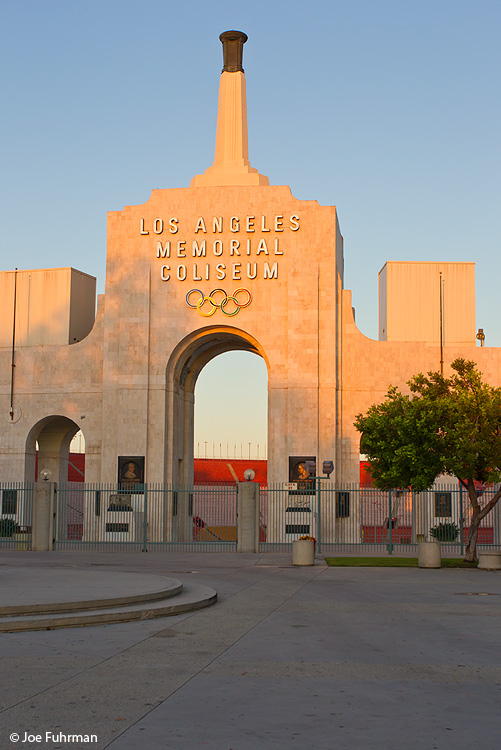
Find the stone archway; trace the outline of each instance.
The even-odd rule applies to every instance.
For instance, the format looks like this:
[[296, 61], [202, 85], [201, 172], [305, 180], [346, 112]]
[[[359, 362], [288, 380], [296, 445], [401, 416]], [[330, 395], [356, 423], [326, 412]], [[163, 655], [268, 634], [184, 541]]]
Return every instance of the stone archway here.
[[38, 475], [42, 471], [47, 470], [51, 472], [50, 478], [51, 482], [66, 482], [68, 475], [68, 467], [69, 447], [72, 439], [80, 428], [72, 419], [59, 415], [52, 415], [44, 418], [33, 426], [27, 436], [25, 451], [25, 481], [33, 481], [39, 478], [35, 476], [36, 472], [36, 445], [38, 441]]
[[257, 340], [242, 330], [228, 326], [212, 326], [192, 332], [180, 342], [173, 352], [167, 365], [166, 382], [166, 428], [165, 473], [166, 481], [178, 484], [191, 484], [193, 480], [194, 448], [194, 392], [198, 377], [206, 364], [220, 354], [231, 351], [249, 351], [264, 358], [269, 371], [269, 363], [263, 349]]

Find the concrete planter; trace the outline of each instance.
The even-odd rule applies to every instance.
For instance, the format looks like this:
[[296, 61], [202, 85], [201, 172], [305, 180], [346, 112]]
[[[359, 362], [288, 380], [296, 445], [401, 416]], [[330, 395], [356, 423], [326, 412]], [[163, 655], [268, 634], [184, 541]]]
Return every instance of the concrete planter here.
[[435, 541], [430, 542], [418, 542], [418, 567], [423, 568], [441, 568], [441, 550], [440, 543]]
[[501, 551], [484, 551], [482, 552], [478, 552], [478, 557], [479, 561], [478, 565], [478, 569], [489, 570], [501, 570]]
[[297, 540], [292, 543], [292, 564], [296, 566], [310, 566], [314, 565], [315, 551], [315, 542], [312, 540]]

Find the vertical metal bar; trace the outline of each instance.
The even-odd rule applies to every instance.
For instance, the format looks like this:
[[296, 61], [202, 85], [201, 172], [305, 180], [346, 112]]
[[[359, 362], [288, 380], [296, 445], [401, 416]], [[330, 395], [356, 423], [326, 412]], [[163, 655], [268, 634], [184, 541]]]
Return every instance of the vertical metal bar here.
[[391, 556], [393, 550], [392, 539], [392, 492], [390, 489], [389, 494], [389, 518], [388, 525], [389, 537], [388, 552]]
[[444, 367], [443, 349], [444, 343], [443, 338], [443, 290], [442, 271], [439, 275], [440, 281], [440, 367], [441, 375], [443, 375]]
[[11, 377], [10, 400], [10, 417], [13, 422], [14, 418], [14, 406], [13, 402], [14, 394], [14, 374], [16, 365], [15, 364], [15, 343], [16, 321], [16, 311], [17, 289], [17, 268], [15, 269], [14, 286], [13, 315], [12, 347], [11, 360]]
[[317, 494], [318, 512], [317, 510], [318, 518], [318, 553], [320, 554], [322, 550], [322, 534], [321, 511], [321, 488], [320, 477], [316, 478], [317, 484]]
[[461, 555], [464, 555], [464, 530], [463, 525], [464, 527], [463, 518], [463, 487], [461, 482], [459, 486], [460, 502], [460, 535]]
[[363, 486], [359, 484], [358, 502], [359, 512], [359, 540], [362, 544], [364, 540], [364, 534], [363, 530], [364, 526], [364, 493]]
[[147, 553], [148, 549], [147, 546], [148, 538], [147, 540], [148, 528], [148, 505], [147, 501], [148, 493], [148, 486], [145, 482], [144, 487], [144, 491], [143, 514], [143, 544], [142, 551]]

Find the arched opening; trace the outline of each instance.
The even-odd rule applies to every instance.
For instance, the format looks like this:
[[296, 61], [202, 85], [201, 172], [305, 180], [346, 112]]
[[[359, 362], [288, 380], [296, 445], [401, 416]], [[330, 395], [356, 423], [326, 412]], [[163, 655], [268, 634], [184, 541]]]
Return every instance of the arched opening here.
[[199, 375], [207, 364], [219, 355], [227, 352], [238, 351], [250, 352], [263, 358], [267, 366], [268, 364], [265, 353], [257, 341], [244, 331], [227, 326], [216, 326], [197, 330], [186, 337], [175, 349], [168, 363], [167, 372], [166, 435], [165, 477], [167, 482], [189, 484], [193, 482], [194, 451], [194, 417], [195, 389]]
[[84, 433], [80, 429], [74, 436], [71, 441], [69, 449], [68, 472], [68, 482], [85, 482], [85, 461], [86, 443]]
[[266, 476], [267, 438], [267, 368], [263, 359], [248, 351], [230, 351], [219, 355], [210, 361], [201, 372], [195, 387], [195, 446], [195, 481], [219, 481], [234, 478], [236, 472], [239, 480], [243, 481], [243, 471], [247, 468], [252, 468], [263, 482]]
[[59, 483], [68, 482], [68, 472], [70, 445], [73, 438], [79, 430], [79, 426], [72, 420], [60, 415], [51, 415], [37, 422], [30, 431], [26, 440], [25, 481], [30, 482], [39, 480], [41, 472], [50, 472], [50, 480]]

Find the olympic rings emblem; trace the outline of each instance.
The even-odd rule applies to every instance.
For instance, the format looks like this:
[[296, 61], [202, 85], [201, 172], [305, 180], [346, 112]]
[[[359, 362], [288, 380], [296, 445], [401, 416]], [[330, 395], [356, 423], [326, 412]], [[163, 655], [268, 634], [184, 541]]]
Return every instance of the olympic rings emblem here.
[[[200, 289], [191, 289], [186, 295], [186, 302], [188, 306], [198, 311], [203, 317], [211, 317], [219, 308], [224, 315], [231, 317], [237, 315], [240, 309], [248, 306], [252, 300], [252, 296], [249, 290], [245, 288], [237, 288], [230, 297], [223, 289], [218, 288], [212, 290], [206, 297]], [[193, 294], [199, 294], [199, 298], [195, 304], [191, 300]], [[243, 301], [239, 301], [238, 295], [245, 295]], [[230, 303], [229, 309], [225, 308]]]

